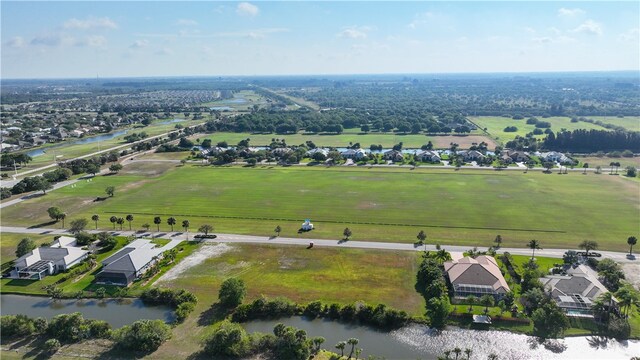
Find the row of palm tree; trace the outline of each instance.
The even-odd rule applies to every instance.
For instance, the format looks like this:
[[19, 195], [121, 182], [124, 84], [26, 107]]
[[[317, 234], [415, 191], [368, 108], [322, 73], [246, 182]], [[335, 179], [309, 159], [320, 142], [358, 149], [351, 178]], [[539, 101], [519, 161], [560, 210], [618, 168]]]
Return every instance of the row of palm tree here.
[[357, 360], [361, 353], [363, 349], [359, 348], [355, 350], [355, 346], [360, 342], [357, 338], [351, 338], [346, 341], [342, 341], [338, 342], [335, 346], [336, 348], [337, 349], [341, 350], [341, 359], [344, 355], [344, 350], [346, 346], [347, 345], [351, 345], [351, 350], [348, 356], [348, 359], [351, 359], [355, 352], [355, 359]]

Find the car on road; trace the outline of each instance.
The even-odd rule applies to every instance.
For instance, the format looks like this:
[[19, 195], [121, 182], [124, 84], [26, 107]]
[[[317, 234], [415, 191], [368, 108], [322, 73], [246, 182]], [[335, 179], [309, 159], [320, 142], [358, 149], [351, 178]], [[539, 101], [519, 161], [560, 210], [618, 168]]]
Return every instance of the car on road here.
[[581, 251], [577, 252], [578, 257], [579, 256], [590, 257], [601, 257], [602, 255], [601, 253], [593, 252], [588, 252]]

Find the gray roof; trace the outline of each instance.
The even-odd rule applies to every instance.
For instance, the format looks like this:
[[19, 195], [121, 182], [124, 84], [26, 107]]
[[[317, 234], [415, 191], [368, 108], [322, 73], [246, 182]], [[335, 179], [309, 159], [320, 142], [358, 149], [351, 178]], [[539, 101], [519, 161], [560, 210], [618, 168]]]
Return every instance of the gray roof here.
[[132, 271], [137, 272], [153, 260], [163, 252], [163, 248], [157, 247], [148, 240], [139, 239], [131, 243], [102, 262], [104, 266], [103, 271]]

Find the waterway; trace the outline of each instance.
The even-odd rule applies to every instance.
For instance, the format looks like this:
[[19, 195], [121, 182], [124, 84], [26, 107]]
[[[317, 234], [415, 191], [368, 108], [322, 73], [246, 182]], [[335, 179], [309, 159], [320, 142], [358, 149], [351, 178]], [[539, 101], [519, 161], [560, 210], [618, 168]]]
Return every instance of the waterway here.
[[[366, 358], [370, 355], [392, 359], [436, 359], [446, 350], [451, 350], [457, 347], [463, 349], [472, 349], [472, 359], [485, 359], [492, 353], [498, 355], [500, 359], [522, 360], [527, 359], [543, 360], [552, 359], [595, 359], [602, 360], [629, 359], [640, 354], [640, 341], [620, 341], [603, 339], [598, 337], [570, 337], [541, 344], [534, 337], [502, 331], [486, 331], [451, 328], [443, 331], [435, 331], [425, 326], [413, 325], [390, 332], [377, 331], [367, 327], [317, 319], [310, 321], [302, 317], [293, 317], [277, 320], [253, 321], [243, 325], [248, 332], [272, 333], [273, 327], [279, 322], [305, 330], [310, 337], [323, 336], [326, 340], [322, 348], [336, 352], [335, 343], [353, 338], [360, 339], [356, 348], [363, 348], [361, 358]], [[349, 352], [351, 346], [346, 346], [345, 355]]]
[[0, 315], [11, 315], [24, 314], [30, 317], [43, 317], [50, 319], [56, 315], [76, 312], [80, 312], [87, 319], [97, 319], [106, 321], [115, 329], [142, 319], [160, 319], [166, 322], [172, 322], [175, 318], [173, 310], [166, 306], [147, 306], [139, 299], [64, 299], [56, 300], [46, 297], [42, 297], [6, 294], [2, 294], [0, 298]]
[[27, 152], [26, 154], [32, 157], [35, 157], [43, 155], [46, 153], [52, 153], [57, 148], [63, 146], [95, 143], [98, 142], [112, 139], [125, 134], [129, 131], [127, 130], [119, 130], [111, 133], [77, 139], [78, 140], [65, 141], [50, 147], [32, 150]]

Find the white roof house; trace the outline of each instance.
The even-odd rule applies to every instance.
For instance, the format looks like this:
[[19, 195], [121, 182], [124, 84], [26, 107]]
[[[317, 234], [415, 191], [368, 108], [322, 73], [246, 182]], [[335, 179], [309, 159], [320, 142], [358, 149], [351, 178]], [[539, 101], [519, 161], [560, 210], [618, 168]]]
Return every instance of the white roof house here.
[[559, 306], [559, 307], [567, 311], [568, 315], [583, 316], [591, 314], [591, 306], [596, 298], [609, 290], [598, 280], [596, 274], [584, 265], [580, 265], [567, 270], [567, 275], [550, 275], [539, 279]]
[[52, 274], [56, 271], [64, 271], [79, 263], [88, 257], [89, 252], [76, 246], [76, 239], [68, 237], [60, 237], [49, 247], [40, 247], [35, 249], [16, 260], [14, 266], [19, 278], [40, 279], [48, 274]]

